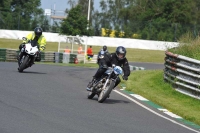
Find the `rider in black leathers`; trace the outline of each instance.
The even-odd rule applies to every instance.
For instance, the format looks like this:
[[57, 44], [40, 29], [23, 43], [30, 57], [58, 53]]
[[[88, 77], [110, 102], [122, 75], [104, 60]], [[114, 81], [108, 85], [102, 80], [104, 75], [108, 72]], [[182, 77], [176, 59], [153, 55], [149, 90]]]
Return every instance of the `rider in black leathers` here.
[[[118, 46], [115, 53], [110, 53], [112, 54], [106, 53], [104, 54], [104, 58], [101, 59], [99, 63], [99, 68], [93, 78], [91, 82], [90, 81], [87, 87], [87, 91], [91, 91], [91, 87], [92, 87], [94, 82], [102, 76], [105, 71], [106, 71], [108, 67], [112, 67], [112, 64], [115, 64], [117, 66], [123, 67], [122, 68], [124, 72], [123, 80], [124, 78], [124, 80], [128, 80], [128, 76], [130, 75], [130, 69], [128, 61], [126, 57], [126, 50], [123, 46], [119, 46], [119, 48]], [[117, 78], [114, 88], [121, 82], [120, 78], [118, 76], [118, 80]]]

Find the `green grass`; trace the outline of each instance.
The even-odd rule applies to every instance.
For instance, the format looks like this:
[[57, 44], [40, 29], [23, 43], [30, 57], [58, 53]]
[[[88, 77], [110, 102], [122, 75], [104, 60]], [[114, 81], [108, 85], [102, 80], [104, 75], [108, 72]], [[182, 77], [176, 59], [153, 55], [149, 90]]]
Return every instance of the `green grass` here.
[[21, 45], [22, 41], [20, 40], [4, 39], [0, 38], [0, 48], [5, 48], [14, 49], [18, 49], [20, 43]]
[[147, 70], [143, 71], [133, 71], [129, 77], [129, 80], [125, 82], [126, 86], [126, 90], [131, 91], [142, 96], [155, 103], [182, 117], [185, 119], [200, 125], [200, 115], [199, 111], [200, 109], [200, 100], [196, 99], [180, 93], [174, 90], [170, 84], [165, 82], [163, 79], [163, 70]]
[[194, 38], [192, 33], [186, 33], [186, 34], [182, 36], [179, 40], [179, 47], [173, 49], [169, 49], [167, 50], [173, 53], [189, 57], [195, 59], [200, 60], [200, 39], [199, 37], [195, 38]]
[[[149, 62], [160, 63], [164, 63], [165, 52], [164, 51], [156, 50], [151, 50], [135, 49], [127, 48], [127, 56], [126, 56], [130, 63], [131, 62]], [[22, 41], [20, 40], [8, 39], [4, 39], [0, 38], [0, 48], [17, 49], [19, 49], [18, 48]], [[47, 42], [46, 49], [45, 51], [50, 51], [57, 52], [58, 50], [58, 42]], [[103, 48], [100, 46], [93, 46], [93, 53], [96, 54]], [[71, 45], [69, 44], [61, 43], [61, 48], [65, 48], [67, 46], [71, 47]], [[108, 47], [109, 52], [115, 52], [116, 47]], [[74, 45], [74, 49], [78, 50], [78, 45]]]

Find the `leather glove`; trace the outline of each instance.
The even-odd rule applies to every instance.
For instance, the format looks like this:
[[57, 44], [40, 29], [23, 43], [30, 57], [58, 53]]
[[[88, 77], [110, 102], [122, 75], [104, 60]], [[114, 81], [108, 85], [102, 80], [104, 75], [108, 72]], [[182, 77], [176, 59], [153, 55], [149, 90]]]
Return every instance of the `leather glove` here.
[[124, 79], [122, 80], [128, 80], [128, 77], [126, 76], [121, 77]]
[[41, 51], [45, 50], [45, 47], [43, 46], [39, 46], [39, 50]]
[[22, 44], [26, 44], [27, 41], [23, 40]]

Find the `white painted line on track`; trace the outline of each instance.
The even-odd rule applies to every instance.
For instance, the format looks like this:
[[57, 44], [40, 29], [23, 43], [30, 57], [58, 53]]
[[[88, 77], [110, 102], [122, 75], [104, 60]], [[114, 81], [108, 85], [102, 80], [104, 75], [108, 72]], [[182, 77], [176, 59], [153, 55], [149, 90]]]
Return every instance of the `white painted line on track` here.
[[138, 105], [151, 112], [167, 120], [172, 122], [173, 123], [183, 127], [189, 130], [193, 131], [197, 133], [200, 133], [200, 132], [189, 127], [177, 122], [176, 121], [162, 115], [158, 113], [153, 110], [142, 104], [130, 97], [124, 94], [119, 91], [115, 90], [112, 90], [124, 97], [130, 100]]
[[132, 96], [142, 101], [150, 101], [145, 98], [137, 94], [129, 94]]
[[159, 109], [159, 108], [157, 109], [168, 115], [175, 118], [179, 119], [183, 118], [179, 116], [175, 114], [174, 114], [166, 109]]

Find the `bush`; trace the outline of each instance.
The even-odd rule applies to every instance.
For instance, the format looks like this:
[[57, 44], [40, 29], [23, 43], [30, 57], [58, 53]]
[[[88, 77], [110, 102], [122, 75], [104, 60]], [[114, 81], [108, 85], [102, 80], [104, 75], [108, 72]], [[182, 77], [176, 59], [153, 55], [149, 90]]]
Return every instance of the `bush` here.
[[194, 38], [192, 34], [193, 33], [189, 33], [189, 32], [180, 37], [178, 41], [179, 43], [179, 47], [173, 48], [174, 49], [169, 49], [167, 50], [173, 53], [189, 57], [195, 59], [200, 60], [200, 37]]

